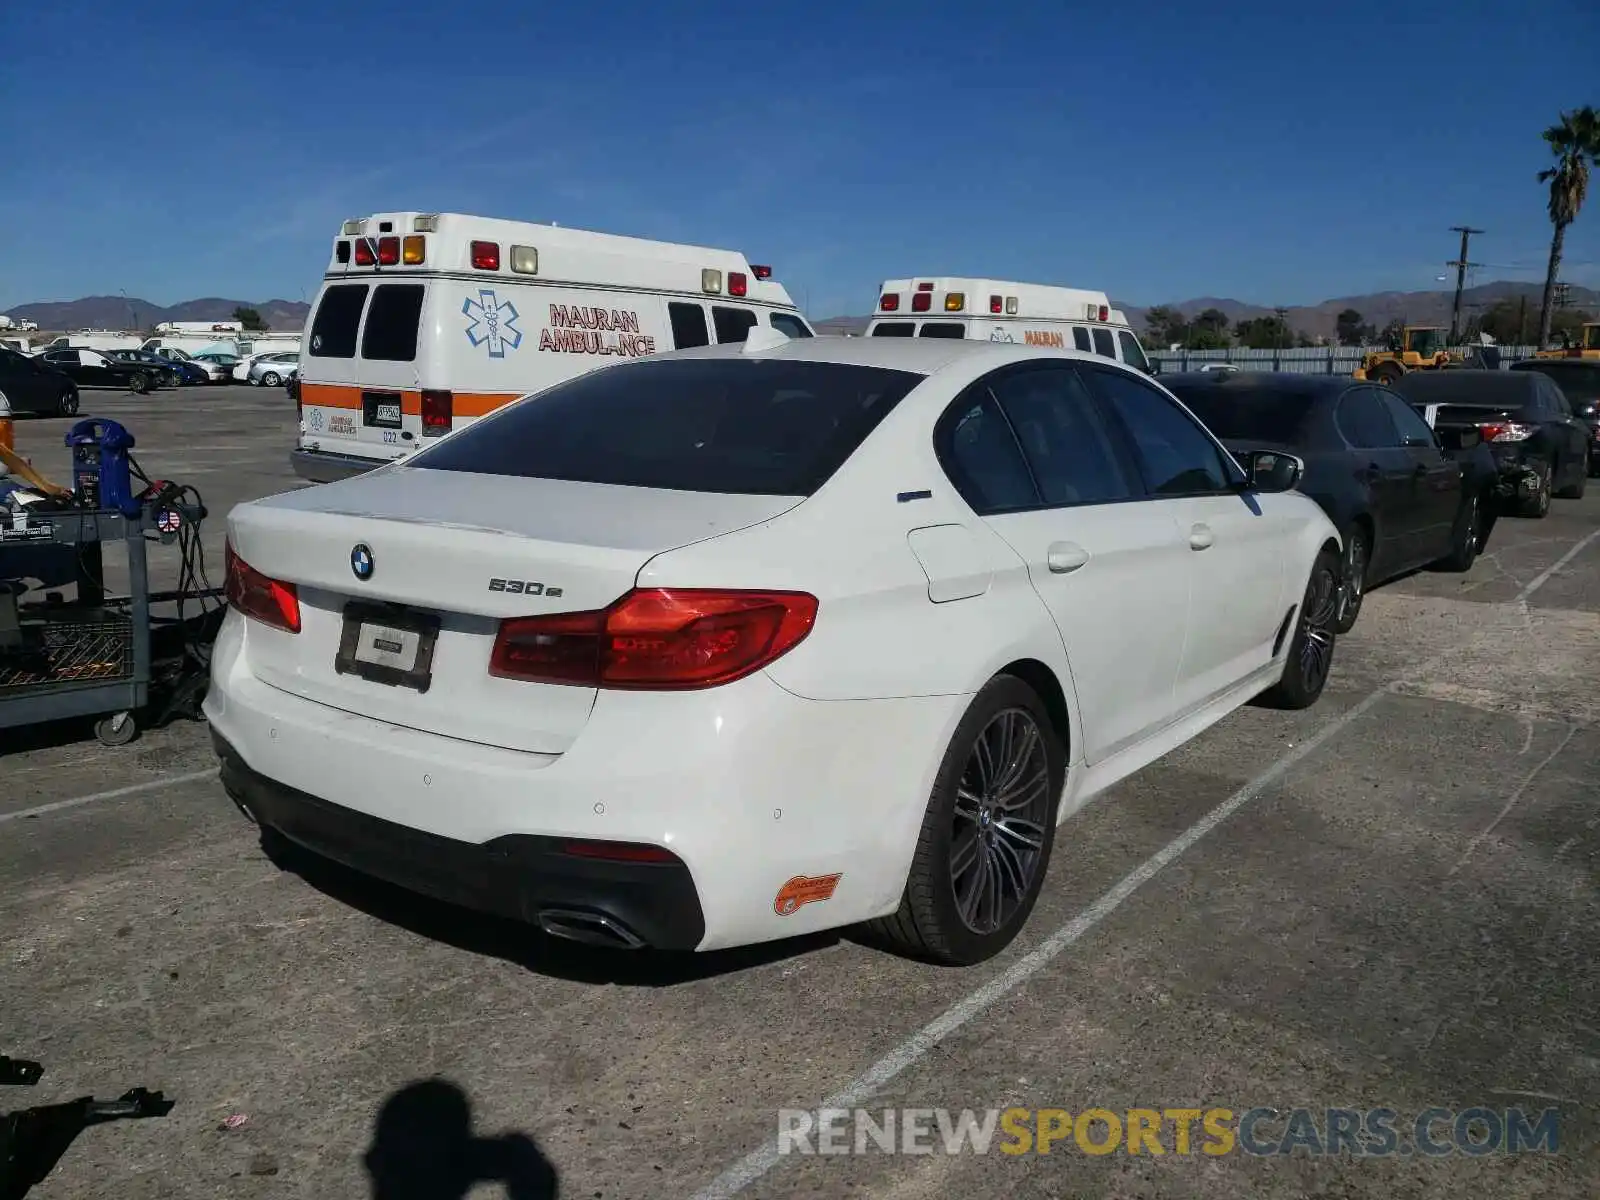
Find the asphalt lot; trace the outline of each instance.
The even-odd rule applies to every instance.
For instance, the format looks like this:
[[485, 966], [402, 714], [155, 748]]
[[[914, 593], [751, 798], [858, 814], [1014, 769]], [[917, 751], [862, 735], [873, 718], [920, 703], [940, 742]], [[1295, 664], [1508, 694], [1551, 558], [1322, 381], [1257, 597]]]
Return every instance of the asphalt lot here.
[[[405, 1088], [438, 1075], [464, 1092], [476, 1134], [525, 1137], [477, 1147], [485, 1172], [518, 1162], [527, 1195], [614, 1198], [737, 1195], [1099, 1197], [1586, 1197], [1600, 1194], [1600, 956], [1600, 800], [1600, 488], [1539, 521], [1504, 519], [1470, 575], [1421, 574], [1371, 592], [1358, 628], [1338, 644], [1333, 681], [1319, 706], [1295, 715], [1248, 707], [1106, 796], [1062, 828], [1045, 893], [1021, 942], [996, 961], [962, 973], [901, 962], [841, 936], [676, 961], [592, 953], [422, 901], [295, 856], [275, 864], [216, 784], [203, 725], [174, 725], [113, 751], [64, 729], [0, 742], [7, 785], [0, 799], [0, 1051], [45, 1061], [37, 1097], [8, 1088], [10, 1105], [149, 1086], [178, 1100], [169, 1117], [88, 1130], [36, 1197], [464, 1196], [427, 1175], [464, 1121], [449, 1089]], [[760, 1156], [785, 1108], [814, 1109], [840, 1097], [872, 1107], [987, 1108], [1391, 1108], [1408, 1117], [1429, 1108], [1560, 1109], [1558, 1153], [1373, 1159], [1083, 1153], [1065, 1141], [1047, 1155]], [[288, 488], [294, 408], [282, 392], [240, 387], [134, 397], [85, 392], [83, 412], [125, 421], [148, 473], [196, 483], [215, 515], [205, 541], [220, 584], [222, 516], [231, 502]], [[18, 447], [49, 473], [67, 421], [19, 422]], [[373, 1193], [364, 1166], [370, 1149], [379, 1172], [403, 1174], [410, 1188]]]

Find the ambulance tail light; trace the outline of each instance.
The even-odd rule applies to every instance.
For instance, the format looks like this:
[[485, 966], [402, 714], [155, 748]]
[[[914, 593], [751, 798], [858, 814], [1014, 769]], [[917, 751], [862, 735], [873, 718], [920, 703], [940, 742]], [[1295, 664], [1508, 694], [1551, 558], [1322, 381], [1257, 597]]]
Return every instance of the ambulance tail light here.
[[767, 265], [759, 265], [751, 264], [751, 272], [756, 280], [768, 280], [772, 278], [772, 267]]
[[375, 260], [372, 243], [369, 239], [363, 238], [356, 241], [354, 247], [354, 260], [356, 266], [374, 266]]
[[728, 276], [728, 295], [738, 297], [743, 297], [747, 295], [747, 277], [744, 273], [736, 272], [730, 272]]
[[1001, 314], [1003, 311], [1003, 297], [998, 295], [991, 295], [989, 299], [989, 311], [993, 314]]
[[418, 235], [413, 235], [404, 237], [402, 260], [405, 265], [419, 265], [425, 262], [425, 255], [426, 237]]
[[885, 293], [881, 295], [879, 307], [881, 311], [891, 312], [898, 311], [899, 305], [899, 295], [895, 293]]
[[930, 312], [932, 295], [930, 291], [919, 291], [912, 296], [912, 310], [916, 312]]
[[400, 238], [393, 236], [385, 236], [378, 239], [378, 247], [377, 258], [379, 265], [388, 266], [398, 265], [400, 260]]
[[958, 312], [963, 311], [965, 304], [965, 294], [958, 292], [952, 292], [945, 295], [944, 309], [948, 312]]
[[473, 241], [470, 246], [471, 264], [475, 269], [497, 271], [500, 266], [500, 249], [498, 243], [486, 241]]
[[453, 393], [447, 390], [423, 390], [421, 394], [421, 415], [423, 437], [434, 437], [441, 436], [451, 431], [453, 424]]

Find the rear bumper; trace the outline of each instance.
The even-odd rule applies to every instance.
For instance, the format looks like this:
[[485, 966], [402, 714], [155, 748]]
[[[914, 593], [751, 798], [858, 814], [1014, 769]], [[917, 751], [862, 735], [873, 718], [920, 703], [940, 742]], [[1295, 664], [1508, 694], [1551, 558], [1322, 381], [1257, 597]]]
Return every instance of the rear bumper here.
[[565, 854], [560, 839], [522, 834], [505, 835], [480, 844], [457, 841], [334, 804], [276, 782], [251, 769], [227, 740], [214, 732], [211, 738], [221, 766], [221, 780], [229, 795], [248, 817], [312, 852], [370, 876], [437, 899], [487, 913], [535, 923], [549, 913], [605, 918], [592, 924], [600, 941], [609, 927], [618, 947], [637, 943], [658, 950], [692, 950], [702, 941], [706, 927], [693, 881], [684, 864], [613, 862]]
[[352, 477], [385, 465], [387, 461], [325, 451], [296, 448], [290, 455], [291, 464], [297, 476], [315, 483], [326, 483]]

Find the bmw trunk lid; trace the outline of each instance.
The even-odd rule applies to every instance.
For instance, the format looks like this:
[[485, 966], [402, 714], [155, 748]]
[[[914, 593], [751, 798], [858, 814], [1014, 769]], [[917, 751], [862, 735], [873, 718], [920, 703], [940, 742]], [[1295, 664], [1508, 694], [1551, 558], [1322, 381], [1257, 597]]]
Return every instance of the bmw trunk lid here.
[[529, 683], [489, 675], [489, 660], [501, 619], [604, 608], [632, 588], [641, 568], [657, 554], [772, 519], [797, 504], [798, 498], [712, 494], [430, 470], [396, 465], [343, 481], [294, 491], [237, 506], [228, 517], [229, 540], [238, 556], [254, 570], [297, 588], [301, 617], [299, 634], [248, 621], [245, 656], [251, 672], [264, 683], [314, 702], [401, 726], [484, 744], [548, 754], [565, 752], [588, 719], [597, 692], [591, 687]]

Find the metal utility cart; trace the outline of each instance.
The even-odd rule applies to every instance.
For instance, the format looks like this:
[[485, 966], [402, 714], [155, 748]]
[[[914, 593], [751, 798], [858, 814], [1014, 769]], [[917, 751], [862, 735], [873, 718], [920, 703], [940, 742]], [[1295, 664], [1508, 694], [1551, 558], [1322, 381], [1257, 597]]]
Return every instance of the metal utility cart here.
[[[150, 602], [145, 533], [156, 528], [148, 508], [131, 518], [118, 511], [73, 509], [15, 515], [0, 513], [0, 564], [11, 547], [71, 547], [77, 552], [77, 601], [18, 605], [15, 594], [0, 595], [0, 730], [60, 719], [99, 716], [94, 733], [103, 744], [126, 745], [138, 732], [133, 714], [148, 703], [151, 678]], [[101, 564], [104, 543], [120, 543], [126, 548], [130, 596], [126, 602], [106, 603]]]

